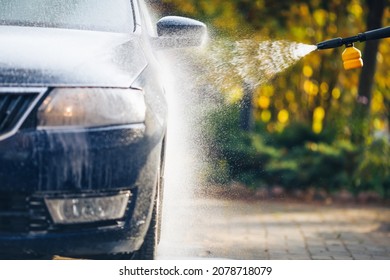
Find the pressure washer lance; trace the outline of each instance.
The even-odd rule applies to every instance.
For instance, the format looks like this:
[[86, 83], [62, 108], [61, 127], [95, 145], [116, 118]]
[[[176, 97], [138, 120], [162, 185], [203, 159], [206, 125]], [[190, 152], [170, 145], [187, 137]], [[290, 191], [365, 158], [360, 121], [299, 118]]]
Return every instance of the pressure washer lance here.
[[336, 48], [345, 45], [346, 48], [342, 55], [344, 67], [347, 70], [363, 67], [363, 61], [361, 57], [361, 51], [354, 47], [354, 42], [362, 42], [370, 40], [375, 40], [390, 37], [390, 26], [382, 28], [373, 30], [362, 33], [360, 33], [356, 36], [349, 37], [345, 38], [336, 38], [324, 41], [317, 44], [317, 49], [321, 50], [326, 49]]

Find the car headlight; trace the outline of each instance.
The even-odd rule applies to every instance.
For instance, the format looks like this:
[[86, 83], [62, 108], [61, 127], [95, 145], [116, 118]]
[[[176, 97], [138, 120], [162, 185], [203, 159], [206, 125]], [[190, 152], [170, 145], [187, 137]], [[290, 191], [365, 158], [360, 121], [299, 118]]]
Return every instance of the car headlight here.
[[100, 197], [86, 197], [62, 198], [46, 198], [45, 201], [50, 214], [55, 224], [67, 224], [86, 223], [120, 219], [124, 217], [128, 202], [131, 196], [130, 192], [126, 192], [117, 195]]
[[145, 122], [145, 116], [146, 108], [143, 91], [132, 89], [89, 88], [56, 88], [50, 92], [49, 96], [44, 101], [38, 110], [38, 127], [41, 129], [57, 129], [71, 127], [93, 127], [128, 124], [141, 123]]

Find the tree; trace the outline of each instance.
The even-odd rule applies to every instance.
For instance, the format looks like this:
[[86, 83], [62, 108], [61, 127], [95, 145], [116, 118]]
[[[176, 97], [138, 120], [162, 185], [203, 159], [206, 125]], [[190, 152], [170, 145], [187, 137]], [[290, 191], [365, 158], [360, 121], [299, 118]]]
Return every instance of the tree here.
[[253, 110], [252, 106], [253, 94], [253, 89], [249, 86], [250, 85], [244, 84], [243, 89], [243, 97], [241, 101], [240, 112], [240, 128], [245, 131], [251, 131], [253, 127]]
[[[365, 64], [362, 70], [359, 83], [357, 104], [355, 110], [354, 117], [355, 126], [353, 138], [355, 142], [361, 143], [368, 134], [369, 132], [369, 120], [371, 99], [377, 63], [377, 56], [379, 44], [378, 39], [373, 41], [367, 41], [363, 54]], [[368, 8], [367, 21], [367, 30], [373, 30], [382, 27], [383, 15], [387, 0], [365, 0]]]

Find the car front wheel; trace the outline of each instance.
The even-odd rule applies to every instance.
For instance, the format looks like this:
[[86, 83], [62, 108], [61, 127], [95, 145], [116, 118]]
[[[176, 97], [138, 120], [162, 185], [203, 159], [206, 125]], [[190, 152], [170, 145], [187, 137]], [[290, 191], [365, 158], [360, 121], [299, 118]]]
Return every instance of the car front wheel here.
[[157, 199], [154, 204], [153, 209], [152, 215], [149, 227], [146, 234], [144, 241], [141, 247], [135, 254], [135, 259], [140, 260], [153, 260], [155, 259], [157, 243], [158, 235], [158, 229], [159, 225], [158, 220], [158, 215], [157, 211], [158, 207], [157, 205], [158, 203]]
[[155, 260], [157, 246], [159, 242], [161, 229], [161, 221], [162, 199], [162, 182], [163, 178], [160, 176], [161, 172], [160, 170], [157, 180], [156, 192], [156, 196], [153, 207], [151, 219], [144, 241], [141, 247], [134, 255], [134, 259], [141, 260]]

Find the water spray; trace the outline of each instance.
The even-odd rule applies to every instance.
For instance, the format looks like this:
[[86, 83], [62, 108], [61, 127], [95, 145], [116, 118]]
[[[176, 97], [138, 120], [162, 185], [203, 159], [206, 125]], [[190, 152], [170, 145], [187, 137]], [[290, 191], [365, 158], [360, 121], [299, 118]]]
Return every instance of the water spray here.
[[354, 42], [361, 42], [380, 39], [390, 37], [390, 26], [382, 28], [368, 31], [351, 37], [343, 38], [340, 37], [324, 41], [317, 44], [317, 49], [321, 50], [326, 49], [336, 48], [345, 45], [346, 47], [345, 51], [343, 52], [342, 57], [344, 64], [344, 68], [347, 70], [363, 67], [363, 62], [360, 50], [354, 47]]

